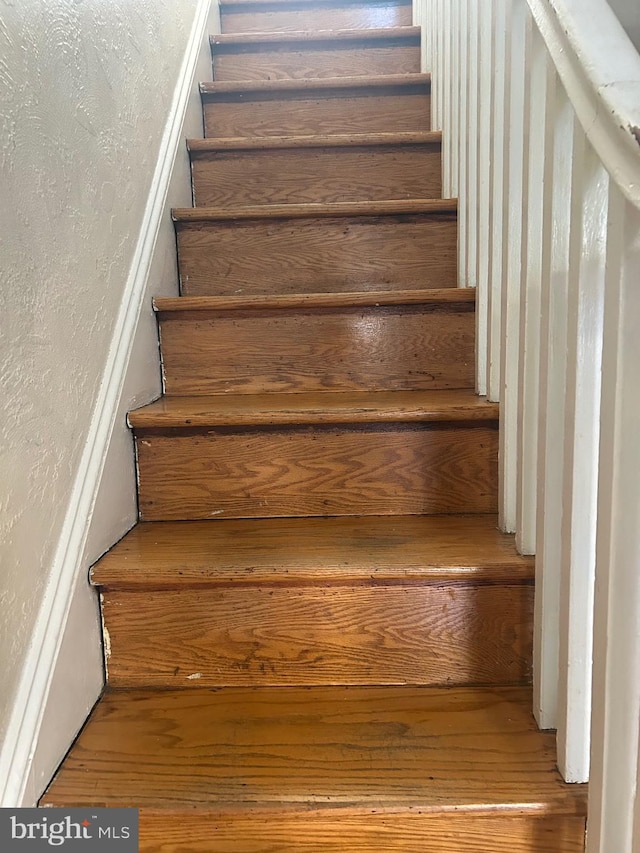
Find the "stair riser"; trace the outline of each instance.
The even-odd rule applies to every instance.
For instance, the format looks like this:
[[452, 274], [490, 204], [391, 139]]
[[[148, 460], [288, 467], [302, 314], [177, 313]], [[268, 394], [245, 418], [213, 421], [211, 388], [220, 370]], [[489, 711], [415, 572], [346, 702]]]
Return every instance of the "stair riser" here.
[[472, 389], [474, 381], [474, 332], [475, 316], [473, 311], [433, 311], [418, 305], [306, 311], [300, 310], [204, 313], [162, 313], [160, 332], [166, 393], [173, 395], [198, 395], [234, 393], [329, 391]]
[[409, 216], [312, 218], [271, 220], [248, 220], [194, 223], [178, 223], [177, 232], [181, 291], [184, 296], [244, 295], [443, 288], [457, 286], [457, 223], [455, 214], [426, 214]]
[[363, 45], [351, 42], [344, 42], [337, 47], [326, 43], [303, 47], [299, 44], [272, 44], [260, 46], [213, 46], [213, 77], [216, 82], [235, 81], [293, 79], [412, 73], [420, 73], [420, 58], [419, 45], [410, 45], [396, 40]]
[[162, 815], [143, 808], [140, 812], [140, 853], [171, 853], [176, 849], [188, 849], [189, 853], [211, 853], [211, 839], [215, 838], [215, 853], [356, 853], [457, 853], [584, 853], [585, 818], [568, 816], [525, 816], [462, 814], [452, 811], [449, 815], [409, 814], [372, 808], [359, 815], [347, 814], [341, 809], [333, 816], [319, 809], [279, 812], [272, 815], [198, 814], [198, 821], [193, 821], [191, 812]]
[[330, 203], [334, 202], [421, 198], [439, 198], [442, 193], [440, 143], [418, 145], [369, 146], [227, 151], [192, 154], [192, 169], [195, 205], [202, 206], [271, 204], [282, 203]]
[[115, 687], [297, 686], [331, 684], [376, 685], [385, 684], [446, 685], [528, 683], [532, 633], [533, 585], [452, 585], [286, 588], [253, 586], [239, 589], [180, 589], [137, 593], [104, 592], [103, 613], [110, 640], [109, 683]]
[[425, 87], [391, 87], [385, 88], [366, 88], [255, 92], [236, 94], [228, 93], [203, 96], [205, 136], [212, 137], [290, 136], [379, 132], [430, 131], [430, 95]]
[[458, 513], [493, 513], [497, 511], [497, 425], [387, 425], [360, 426], [242, 430], [222, 429], [205, 432], [155, 434], [146, 431], [137, 436], [140, 514], [143, 520], [178, 520], [220, 518], [260, 518], [284, 516], [375, 515]]
[[405, 3], [399, 4], [384, 1], [379, 3], [357, 4], [320, 4], [314, 9], [304, 2], [288, 4], [288, 9], [281, 4], [256, 3], [243, 9], [221, 6], [221, 28], [223, 33], [329, 30], [379, 28], [401, 26], [410, 26], [412, 22], [412, 5]]

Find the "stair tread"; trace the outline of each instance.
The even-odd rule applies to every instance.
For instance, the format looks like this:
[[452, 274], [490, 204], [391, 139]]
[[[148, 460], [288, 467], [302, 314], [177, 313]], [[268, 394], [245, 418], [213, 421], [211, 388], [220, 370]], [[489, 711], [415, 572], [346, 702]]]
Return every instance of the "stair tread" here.
[[516, 553], [512, 537], [499, 533], [495, 516], [489, 515], [462, 516], [322, 517], [139, 523], [92, 568], [92, 583], [111, 588], [143, 588], [182, 584], [302, 584], [348, 582], [470, 581], [527, 582], [533, 579], [534, 561]]
[[199, 222], [250, 219], [273, 219], [369, 216], [373, 217], [430, 214], [451, 214], [457, 212], [457, 199], [411, 199], [405, 200], [371, 201], [320, 203], [252, 205], [234, 208], [218, 207], [174, 208], [172, 212], [174, 222]]
[[257, 425], [335, 423], [359, 423], [411, 421], [459, 421], [498, 420], [499, 404], [483, 401], [471, 391], [457, 390], [445, 391], [311, 392], [306, 393], [224, 394], [208, 396], [167, 396], [129, 413], [129, 424], [137, 429], [160, 428], [207, 427], [225, 425]]
[[200, 83], [200, 93], [204, 96], [213, 96], [217, 94], [229, 94], [250, 92], [309, 91], [362, 88], [386, 88], [402, 86], [423, 88], [430, 84], [431, 78], [430, 73], [405, 73], [400, 74], [342, 77], [236, 81], [206, 82]]
[[511, 814], [585, 814], [586, 786], [564, 785], [555, 767], [555, 735], [538, 731], [530, 712], [531, 694], [527, 688], [491, 688], [324, 687], [320, 688], [237, 688], [164, 691], [132, 689], [105, 693], [40, 804], [48, 806], [133, 806], [156, 809], [195, 808], [215, 810], [288, 811], [306, 806], [352, 809], [417, 809], [426, 814], [507, 811]]
[[252, 44], [284, 43], [293, 42], [334, 42], [355, 40], [360, 41], [372, 41], [396, 39], [420, 39], [420, 28], [408, 26], [360, 29], [319, 30], [234, 33], [215, 34], [210, 36], [210, 43], [213, 47]]
[[442, 131], [423, 131], [418, 132], [342, 134], [301, 136], [244, 137], [191, 139], [187, 140], [188, 151], [195, 154], [199, 153], [234, 150], [263, 150], [289, 148], [351, 147], [364, 146], [384, 146], [442, 144]]
[[289, 294], [264, 294], [241, 296], [198, 296], [156, 297], [153, 301], [154, 308], [158, 313], [181, 312], [243, 311], [261, 309], [297, 309], [302, 310], [344, 307], [367, 307], [399, 305], [430, 305], [471, 306], [475, 305], [475, 289], [450, 287], [427, 290], [368, 291], [358, 292], [332, 292]]

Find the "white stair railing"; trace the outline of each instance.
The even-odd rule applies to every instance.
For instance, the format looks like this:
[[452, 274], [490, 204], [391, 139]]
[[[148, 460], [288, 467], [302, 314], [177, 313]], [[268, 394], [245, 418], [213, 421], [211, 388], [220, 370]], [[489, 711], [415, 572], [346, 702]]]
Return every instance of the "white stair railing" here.
[[432, 72], [433, 126], [443, 130], [444, 194], [459, 197], [460, 223], [459, 257], [460, 285], [477, 286], [478, 392], [501, 403], [500, 478], [500, 522], [524, 554], [537, 554], [534, 672], [534, 712], [541, 728], [558, 728], [558, 763], [567, 781], [587, 781], [591, 764], [588, 846], [590, 853], [640, 853], [640, 58], [605, 0], [414, 0], [414, 21], [423, 28], [423, 69]]

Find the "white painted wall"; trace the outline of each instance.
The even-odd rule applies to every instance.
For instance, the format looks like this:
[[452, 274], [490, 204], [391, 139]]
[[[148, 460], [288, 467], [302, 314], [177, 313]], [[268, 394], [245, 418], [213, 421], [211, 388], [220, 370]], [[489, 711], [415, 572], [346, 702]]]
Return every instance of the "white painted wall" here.
[[217, 24], [207, 20], [209, 0], [20, 0], [0, 0], [0, 242], [0, 805], [33, 804], [77, 732], [103, 684], [97, 604], [86, 580], [89, 566], [133, 524], [137, 515], [132, 443], [125, 422], [126, 409], [157, 397], [160, 391], [156, 328], [151, 309], [151, 294], [170, 294], [176, 290], [175, 244], [168, 206], [190, 204], [188, 164], [183, 137], [203, 135], [196, 81], [211, 78], [204, 35]]
[[609, 4], [612, 8], [638, 50], [640, 51], [640, 4], [639, 0], [608, 0]]

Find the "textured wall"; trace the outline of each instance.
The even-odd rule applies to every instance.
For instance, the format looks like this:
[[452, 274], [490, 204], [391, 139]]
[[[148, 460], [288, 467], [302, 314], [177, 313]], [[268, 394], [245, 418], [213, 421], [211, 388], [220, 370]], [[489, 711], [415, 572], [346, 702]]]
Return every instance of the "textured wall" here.
[[640, 51], [640, 0], [608, 0], [609, 4], [612, 8], [625, 28], [638, 50]]
[[195, 0], [0, 0], [0, 300], [0, 741], [49, 572], [105, 362], [117, 310], [129, 270], [168, 109], [196, 6]]

